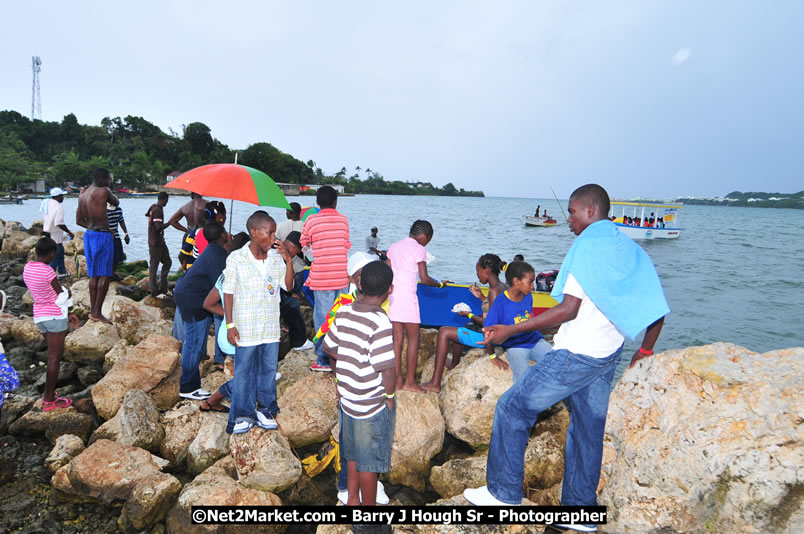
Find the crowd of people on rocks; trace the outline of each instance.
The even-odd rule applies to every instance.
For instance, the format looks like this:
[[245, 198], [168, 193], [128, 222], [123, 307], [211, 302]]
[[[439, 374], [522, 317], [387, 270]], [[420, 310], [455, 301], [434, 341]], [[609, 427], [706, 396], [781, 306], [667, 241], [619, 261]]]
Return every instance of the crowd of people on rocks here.
[[[482, 254], [476, 264], [478, 283], [469, 289], [482, 303], [482, 315], [459, 311], [469, 322], [463, 327], [442, 327], [438, 334], [433, 377], [423, 385], [416, 382], [421, 317], [417, 293], [418, 284], [444, 289], [450, 281], [435, 279], [428, 273], [426, 248], [436, 233], [427, 220], [414, 220], [407, 237], [381, 249], [377, 228], [372, 228], [363, 250], [352, 253], [348, 219], [337, 209], [338, 193], [330, 186], [319, 187], [315, 200], [320, 210], [301, 221], [299, 203], [290, 203], [286, 221], [279, 224], [266, 212], [258, 209], [248, 218], [245, 231], [230, 236], [224, 226], [227, 215], [224, 205], [196, 194], [169, 219], [165, 221], [166, 192], [147, 210], [151, 295], [167, 293], [167, 274], [172, 264], [163, 232], [170, 225], [184, 232], [179, 259], [184, 271], [172, 292], [177, 306], [174, 334], [182, 341], [180, 397], [199, 401], [202, 411], [228, 412], [227, 434], [243, 434], [255, 427], [276, 430], [280, 320], [286, 323], [292, 347], [316, 352], [311, 371], [333, 374], [339, 398], [339, 444], [343, 468], [337, 482], [338, 498], [347, 505], [369, 505], [389, 503], [378, 475], [389, 471], [395, 424], [397, 391], [438, 392], [445, 368], [457, 365], [463, 347], [485, 348], [491, 365], [512, 372], [513, 384], [497, 402], [487, 464], [487, 486], [467, 489], [463, 496], [474, 505], [512, 505], [521, 503], [525, 448], [531, 428], [540, 413], [563, 400], [571, 413], [566, 447], [562, 505], [596, 506], [609, 395], [626, 366], [651, 355], [669, 309], [656, 271], [648, 255], [609, 220], [609, 197], [601, 185], [589, 184], [576, 189], [570, 197], [568, 224], [577, 237], [566, 255], [551, 293], [559, 304], [536, 316], [533, 311], [534, 268], [518, 255], [509, 265], [492, 253]], [[25, 266], [24, 279], [34, 299], [34, 321], [48, 344], [47, 381], [42, 405], [44, 410], [69, 406], [71, 401], [55, 394], [55, 382], [67, 332], [78, 320], [70, 311], [70, 291], [60, 284], [65, 226], [60, 194], [54, 194], [35, 258]], [[80, 197], [75, 223], [87, 229], [84, 238], [90, 293], [89, 320], [109, 322], [100, 312], [117, 259], [114, 220], [129, 236], [106, 170], [99, 169]], [[215, 369], [221, 371], [226, 354], [234, 357], [234, 377], [213, 393], [202, 388], [199, 367], [212, 325], [216, 336]], [[309, 341], [300, 307], [302, 283], [313, 305], [314, 338]], [[622, 358], [623, 341], [645, 332], [640, 348], [629, 358]], [[0, 362], [0, 388], [14, 388], [13, 372], [4, 360]], [[539, 331], [559, 326], [551, 346]], [[594, 532], [594, 524], [570, 524], [563, 528]], [[495, 353], [495, 345], [506, 350], [507, 364]], [[306, 258], [313, 258], [305, 281]]]

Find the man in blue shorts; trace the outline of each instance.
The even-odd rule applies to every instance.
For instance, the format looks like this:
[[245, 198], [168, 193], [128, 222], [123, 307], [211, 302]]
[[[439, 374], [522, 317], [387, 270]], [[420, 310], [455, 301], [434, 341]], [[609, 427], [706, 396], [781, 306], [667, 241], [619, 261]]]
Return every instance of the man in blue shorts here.
[[109, 188], [111, 175], [109, 171], [100, 167], [93, 172], [93, 183], [80, 193], [75, 223], [87, 229], [84, 236], [84, 248], [89, 278], [90, 306], [89, 319], [104, 322], [111, 324], [111, 321], [103, 316], [101, 311], [113, 272], [114, 248], [114, 243], [108, 220], [106, 205], [119, 206], [119, 201]]
[[[635, 339], [642, 330], [646, 330], [640, 349], [632, 356], [631, 365], [641, 358], [651, 355], [669, 309], [655, 267], [646, 252], [608, 220], [609, 196], [600, 185], [588, 184], [577, 189], [569, 199], [569, 228], [578, 236], [565, 257], [552, 292], [559, 304], [543, 313], [519, 324], [486, 326], [484, 343], [499, 343], [516, 334], [561, 325], [553, 340], [553, 349], [527, 370], [499, 400], [495, 412], [487, 465], [487, 486], [465, 490], [464, 495], [474, 505], [519, 505], [523, 496], [524, 456], [530, 430], [541, 412], [564, 400], [570, 412], [570, 424], [567, 434], [561, 502], [566, 506], [596, 506], [602, 458], [604, 432], [612, 380], [620, 359], [624, 337]], [[598, 529], [595, 524], [567, 524], [558, 527], [592, 533]]]

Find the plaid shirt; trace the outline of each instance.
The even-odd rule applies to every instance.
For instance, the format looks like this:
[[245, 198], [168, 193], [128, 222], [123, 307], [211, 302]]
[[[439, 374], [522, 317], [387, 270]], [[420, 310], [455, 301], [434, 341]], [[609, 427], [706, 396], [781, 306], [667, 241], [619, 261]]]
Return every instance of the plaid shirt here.
[[266, 343], [278, 342], [280, 338], [280, 288], [286, 289], [284, 281], [286, 266], [281, 256], [275, 250], [270, 250], [265, 261], [267, 268], [265, 275], [261, 273], [258, 261], [254, 257], [248, 245], [228, 255], [224, 273], [223, 293], [234, 295], [232, 319], [238, 331], [240, 346], [254, 346]]

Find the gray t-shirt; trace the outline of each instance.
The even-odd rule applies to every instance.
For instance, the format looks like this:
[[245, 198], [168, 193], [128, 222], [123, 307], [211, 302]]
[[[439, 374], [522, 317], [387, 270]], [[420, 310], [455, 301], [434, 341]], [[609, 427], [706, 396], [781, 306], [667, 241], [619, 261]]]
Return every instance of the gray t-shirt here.
[[372, 254], [375, 252], [371, 249], [372, 247], [380, 251], [380, 238], [369, 235], [365, 240], [366, 252]]

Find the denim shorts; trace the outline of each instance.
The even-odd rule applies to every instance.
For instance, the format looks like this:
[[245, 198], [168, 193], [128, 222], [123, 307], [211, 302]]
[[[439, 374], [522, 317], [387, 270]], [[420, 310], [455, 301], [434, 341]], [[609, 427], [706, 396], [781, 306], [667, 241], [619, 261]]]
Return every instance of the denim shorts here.
[[396, 402], [392, 411], [386, 406], [378, 413], [371, 417], [364, 419], [357, 419], [352, 417], [340, 410], [340, 421], [342, 437], [340, 445], [345, 461], [356, 461], [356, 467], [359, 472], [386, 473], [390, 471], [391, 452], [395, 425], [395, 414]]
[[35, 323], [40, 332], [44, 334], [49, 333], [57, 333], [66, 331], [68, 328], [68, 322], [66, 318], [64, 319], [53, 319]]

